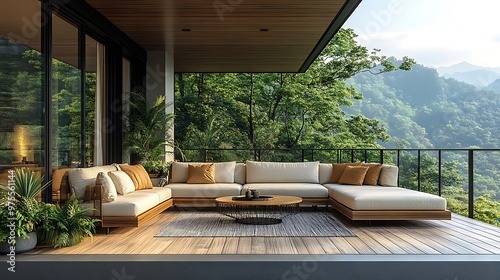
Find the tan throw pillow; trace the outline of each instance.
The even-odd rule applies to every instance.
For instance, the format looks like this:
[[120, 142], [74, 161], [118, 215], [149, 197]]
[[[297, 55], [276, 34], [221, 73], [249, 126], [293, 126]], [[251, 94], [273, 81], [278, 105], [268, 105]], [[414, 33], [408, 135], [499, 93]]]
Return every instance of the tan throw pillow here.
[[135, 190], [148, 189], [152, 189], [153, 185], [151, 180], [147, 172], [142, 165], [138, 164], [139, 165], [128, 165], [122, 164], [118, 166], [120, 167], [120, 169], [126, 173], [132, 180], [134, 184], [135, 188]]
[[[213, 163], [215, 165], [215, 179], [216, 183], [234, 183], [235, 177], [235, 170], [236, 162], [235, 161], [231, 162], [221, 162]], [[188, 178], [188, 166], [190, 165], [212, 164], [212, 163], [194, 162], [173, 162], [171, 175], [172, 175], [170, 182], [175, 183], [186, 183]]]
[[363, 184], [366, 185], [377, 185], [382, 168], [382, 164], [363, 164], [363, 166], [365, 166], [369, 167], [368, 171], [367, 171]]
[[118, 195], [117, 192], [116, 188], [110, 176], [103, 172], [99, 172], [97, 176], [96, 181], [96, 185], [101, 185], [102, 187], [103, 192], [102, 196], [104, 202], [110, 202], [115, 201]]
[[346, 167], [339, 181], [340, 184], [357, 185], [361, 186], [362, 185], [369, 167], [365, 166], [346, 166]]
[[187, 183], [200, 184], [208, 184], [215, 183], [215, 165], [213, 164], [209, 164], [191, 165], [192, 164], [188, 165], [188, 176]]
[[116, 188], [118, 194], [120, 194], [124, 195], [135, 191], [135, 187], [133, 182], [131, 178], [128, 175], [128, 174], [123, 171], [110, 171], [112, 172], [108, 172], [109, 177], [111, 178]]
[[344, 171], [347, 166], [361, 166], [362, 162], [358, 162], [354, 163], [336, 163], [332, 164], [333, 168], [332, 169], [332, 175], [330, 181], [330, 183], [339, 183], [339, 181]]

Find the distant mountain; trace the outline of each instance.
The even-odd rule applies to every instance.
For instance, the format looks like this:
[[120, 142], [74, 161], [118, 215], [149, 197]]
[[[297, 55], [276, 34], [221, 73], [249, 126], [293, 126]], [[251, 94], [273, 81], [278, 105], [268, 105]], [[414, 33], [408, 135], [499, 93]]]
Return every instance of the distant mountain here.
[[487, 86], [496, 80], [500, 78], [500, 72], [495, 72], [491, 70], [481, 69], [477, 69], [479, 70], [474, 70], [466, 72], [458, 72], [451, 74], [447, 74], [441, 75], [447, 78], [453, 78], [460, 81], [473, 85], [483, 87]]
[[496, 80], [487, 86], [486, 89], [489, 89], [494, 91], [498, 93], [500, 93], [500, 79], [498, 79]]
[[[375, 76], [365, 73], [359, 74], [350, 79], [350, 83], [363, 94], [364, 99], [353, 102], [355, 105], [344, 110], [350, 115], [362, 114], [370, 118], [375, 118], [385, 124], [391, 137], [391, 142], [382, 144], [389, 148], [400, 146], [404, 142], [406, 147], [419, 147], [458, 148], [470, 147], [493, 148], [500, 147], [500, 138], [495, 136], [500, 134], [500, 94], [459, 81], [439, 76], [435, 69], [415, 64], [412, 71], [396, 71]], [[496, 80], [490, 87], [500, 86], [500, 80]]]
[[477, 70], [484, 69], [484, 67], [474, 65], [464, 61], [457, 64], [451, 65], [452, 66], [439, 67], [436, 69], [441, 76], [447, 75], [451, 75], [455, 73], [467, 72]]
[[436, 69], [441, 76], [449, 78], [453, 78], [460, 81], [473, 85], [481, 87], [485, 87], [500, 78], [500, 67], [485, 67], [474, 65], [465, 61], [460, 63], [445, 67], [439, 67]]
[[473, 71], [478, 70], [489, 70], [498, 73], [500, 73], [500, 67], [484, 67], [472, 64], [464, 61], [450, 66], [443, 67], [439, 67], [436, 69], [441, 76], [443, 76], [447, 74], [450, 75], [457, 73], [460, 73]]

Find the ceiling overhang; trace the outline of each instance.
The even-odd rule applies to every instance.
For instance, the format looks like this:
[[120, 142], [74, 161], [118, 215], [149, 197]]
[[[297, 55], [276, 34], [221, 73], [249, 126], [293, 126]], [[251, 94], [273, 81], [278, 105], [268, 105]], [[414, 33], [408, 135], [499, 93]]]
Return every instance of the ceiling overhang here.
[[92, 6], [147, 51], [168, 51], [174, 58], [175, 72], [302, 72], [306, 70], [362, 0], [193, 0], [189, 1], [185, 0], [85, 0]]

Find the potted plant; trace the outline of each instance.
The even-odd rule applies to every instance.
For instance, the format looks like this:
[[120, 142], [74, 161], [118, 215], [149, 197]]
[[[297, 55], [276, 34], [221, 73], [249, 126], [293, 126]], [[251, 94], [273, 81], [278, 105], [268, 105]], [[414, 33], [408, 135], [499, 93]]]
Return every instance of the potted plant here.
[[21, 253], [33, 249], [37, 243], [37, 237], [36, 228], [41, 222], [41, 214], [45, 204], [36, 200], [43, 190], [47, 188], [50, 182], [43, 184], [43, 176], [30, 170], [24, 169], [18, 169], [10, 175], [13, 184], [0, 185], [3, 198], [0, 203], [0, 251], [3, 253], [12, 251], [11, 248], [15, 248], [15, 253]]
[[87, 236], [92, 238], [95, 231], [95, 223], [99, 222], [100, 220], [92, 218], [84, 214], [90, 209], [84, 209], [79, 201], [73, 194], [63, 207], [51, 204], [46, 204], [46, 206], [41, 212], [41, 219], [44, 221], [39, 226], [37, 230], [39, 237], [39, 244], [56, 248], [71, 246], [78, 244]]
[[150, 176], [151, 178], [164, 177], [168, 177], [171, 164], [171, 163], [163, 161], [164, 160], [150, 160], [148, 161], [147, 161], [142, 164]]

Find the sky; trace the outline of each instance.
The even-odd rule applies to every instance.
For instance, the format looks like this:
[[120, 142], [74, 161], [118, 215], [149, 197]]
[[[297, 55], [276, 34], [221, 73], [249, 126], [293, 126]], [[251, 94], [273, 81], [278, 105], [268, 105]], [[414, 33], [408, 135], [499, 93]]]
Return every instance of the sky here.
[[344, 25], [344, 28], [353, 28], [359, 36], [357, 39], [360, 44], [370, 49], [377, 48], [382, 50], [381, 54], [400, 58], [404, 56], [412, 57], [420, 64], [433, 67], [448, 66], [464, 61], [484, 67], [500, 67], [500, 1], [495, 0], [363, 0], [355, 11]]

